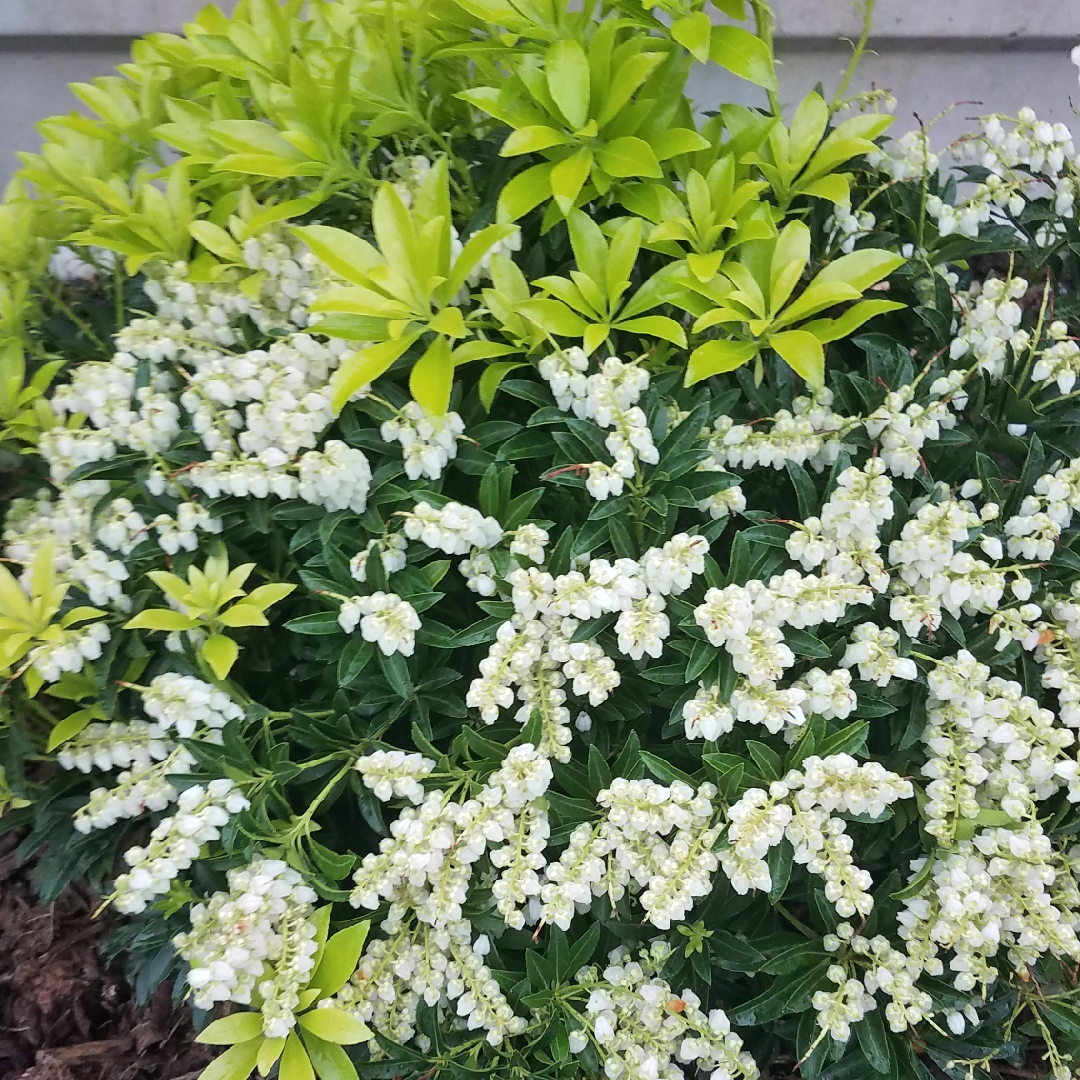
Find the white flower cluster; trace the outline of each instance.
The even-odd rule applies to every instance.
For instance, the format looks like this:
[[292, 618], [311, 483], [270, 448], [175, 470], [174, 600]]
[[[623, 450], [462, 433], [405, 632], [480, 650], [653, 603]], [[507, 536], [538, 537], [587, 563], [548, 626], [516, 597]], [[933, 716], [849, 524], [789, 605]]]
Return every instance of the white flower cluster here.
[[719, 687], [701, 684], [695, 696], [684, 704], [682, 712], [686, 737], [715, 741], [733, 729], [736, 721], [762, 724], [772, 733], [784, 732], [786, 738], [793, 737], [808, 715], [819, 715], [827, 719], [845, 719], [857, 705], [856, 693], [851, 689], [851, 677], [849, 671], [839, 670], [829, 673], [814, 667], [786, 690], [746, 685], [735, 688], [730, 703], [725, 704], [721, 699]]
[[939, 196], [933, 195], [926, 200], [926, 214], [937, 221], [939, 235], [944, 238], [958, 232], [969, 238], [977, 238], [982, 225], [991, 221], [992, 205], [1008, 206], [1013, 213], [1020, 214], [1025, 204], [1023, 198], [1009, 185], [1004, 184], [999, 178], [992, 176], [987, 178], [987, 182], [977, 185], [973, 194], [957, 205], [946, 202]]
[[881, 593], [888, 587], [889, 579], [879, 552], [881, 526], [893, 517], [892, 485], [882, 459], [874, 456], [861, 468], [849, 467], [838, 476], [836, 486], [822, 509], [820, 518], [811, 517], [799, 525], [786, 542], [786, 550], [791, 557], [799, 561], [806, 571], [824, 564], [826, 572], [856, 585], [867, 579], [874, 590]]
[[412, 656], [415, 649], [415, 633], [421, 626], [420, 618], [412, 605], [395, 594], [378, 591], [366, 596], [356, 596], [343, 600], [337, 620], [345, 633], [352, 633], [359, 626], [363, 640], [376, 644], [382, 653], [387, 656], [397, 653], [406, 656]]
[[[33, 499], [12, 499], [6, 518], [3, 536], [6, 557], [25, 566], [21, 579], [28, 587], [34, 557], [43, 544], [51, 544], [53, 552], [53, 569], [60, 581], [72, 584], [84, 591], [93, 606], [114, 606], [123, 612], [131, 608], [131, 600], [123, 593], [123, 583], [131, 577], [127, 565], [101, 546], [102, 542], [95, 534], [94, 511], [109, 490], [108, 481], [81, 481], [61, 489], [55, 501], [45, 489]], [[59, 650], [54, 657], [48, 648], [38, 654], [39, 672], [46, 681], [55, 681], [64, 670], [79, 671], [85, 659], [96, 659], [95, 648], [108, 640], [108, 628], [103, 626], [88, 635], [85, 628], [68, 633], [55, 643]]]
[[101, 771], [110, 771], [114, 768], [140, 770], [148, 768], [151, 763], [165, 759], [175, 747], [165, 738], [162, 725], [133, 720], [129, 722], [92, 723], [62, 745], [57, 754], [57, 762], [61, 768], [88, 773], [95, 768]]
[[585, 1008], [585, 1029], [570, 1034], [570, 1050], [579, 1053], [591, 1039], [597, 1046], [609, 1080], [682, 1080], [686, 1070], [707, 1072], [713, 1080], [756, 1080], [760, 1072], [750, 1054], [743, 1049], [742, 1039], [731, 1030], [727, 1015], [720, 1008], [703, 1013], [699, 997], [687, 988], [677, 995], [657, 974], [670, 952], [670, 945], [660, 940], [641, 950], [636, 960], [625, 946], [611, 952], [600, 980], [595, 969], [582, 969], [576, 979], [592, 987]]
[[320, 434], [334, 420], [327, 383], [344, 352], [340, 345], [326, 345], [303, 332], [273, 342], [266, 348], [236, 355], [212, 351], [189, 351], [183, 357], [195, 370], [180, 398], [206, 448], [222, 459], [225, 453], [234, 456], [236, 451], [256, 455], [275, 447], [291, 457], [316, 445]]
[[370, 467], [364, 453], [338, 440], [328, 440], [322, 451], [309, 451], [298, 461], [297, 494], [301, 499], [332, 512], [347, 509], [359, 515], [366, 508], [367, 496], [371, 481]]
[[964, 372], [952, 371], [932, 382], [926, 403], [915, 402], [915, 385], [905, 385], [888, 393], [883, 404], [868, 416], [845, 417], [832, 411], [833, 392], [821, 389], [814, 397], [799, 397], [793, 403], [793, 412], [782, 409], [762, 422], [737, 425], [730, 416], [718, 417], [708, 444], [713, 456], [699, 468], [709, 470], [764, 468], [783, 469], [789, 461], [808, 465], [819, 472], [834, 464], [844, 446], [843, 437], [861, 425], [878, 445], [881, 459], [890, 472], [910, 479], [922, 468], [919, 454], [926, 442], [938, 439], [942, 430], [954, 428], [957, 419], [949, 409], [961, 410], [968, 400], [963, 390]]
[[74, 561], [66, 575], [69, 579], [85, 592], [91, 603], [97, 607], [112, 606], [121, 611], [130, 611], [131, 601], [124, 593], [122, 584], [130, 578], [130, 571], [123, 563], [110, 557], [109, 553], [99, 548], [88, 552]]
[[[711, 644], [727, 650], [740, 677], [727, 705], [720, 700], [718, 687], [703, 687], [697, 697], [685, 704], [683, 713], [688, 737], [713, 737], [730, 730], [735, 722], [761, 724], [773, 733], [802, 726], [807, 718], [803, 706], [811, 694], [809, 687], [798, 683], [785, 689], [778, 685], [786, 670], [795, 664], [795, 655], [783, 640], [782, 626], [789, 625], [798, 629], [839, 620], [851, 606], [870, 603], [874, 594], [868, 586], [850, 583], [836, 574], [806, 575], [790, 570], [763, 583], [754, 579], [745, 584], [709, 589], [693, 614]], [[837, 698], [836, 709], [843, 711], [849, 683], [841, 677], [827, 687], [815, 674], [823, 699]], [[823, 700], [826, 709], [834, 707]]]
[[[892, 1031], [899, 1033], [933, 1015], [933, 1001], [930, 995], [915, 984], [922, 973], [921, 965], [903, 952], [893, 947], [885, 936], [863, 937], [847, 922], [840, 922], [834, 933], [825, 935], [823, 945], [825, 951], [835, 953], [845, 949], [847, 972], [863, 967], [862, 982], [868, 996], [883, 991], [890, 999], [885, 1009], [886, 1019]], [[851, 1023], [858, 1019], [853, 1014], [837, 1015], [836, 997], [842, 995], [866, 1012], [877, 1005], [856, 992], [831, 974], [830, 978], [840, 985], [834, 995], [828, 995], [830, 1000], [819, 999], [822, 1013], [828, 1012], [829, 1018], [822, 1026], [828, 1026], [833, 1037], [846, 1042]], [[972, 1019], [973, 1024], [978, 1022], [977, 1013]]]
[[1061, 531], [1071, 525], [1074, 512], [1080, 511], [1080, 458], [1074, 458], [1068, 464], [1060, 466], [1052, 473], [1043, 474], [1035, 483], [1033, 495], [1025, 498], [1019, 507], [1018, 514], [1006, 522], [1007, 548], [1010, 555], [1043, 561], [1050, 559]]
[[1043, 686], [1057, 691], [1058, 714], [1062, 723], [1073, 729], [1080, 728], [1080, 667], [1074, 643], [1080, 636], [1080, 584], [1073, 582], [1069, 597], [1047, 596], [1047, 605], [1051, 609], [1054, 623], [1039, 621], [1034, 628], [1037, 632], [1035, 657], [1044, 667], [1041, 680]]
[[827, 971], [827, 978], [837, 987], [835, 991], [822, 990], [816, 991], [811, 999], [812, 1006], [818, 1014], [817, 1021], [819, 1026], [837, 1042], [847, 1042], [850, 1037], [852, 1024], [861, 1021], [867, 1013], [876, 1009], [876, 1003], [872, 994], [868, 993], [860, 979], [849, 977], [848, 971], [840, 965], [832, 964]]
[[418, 541], [435, 550], [440, 550], [449, 555], [467, 555], [474, 549], [487, 550], [501, 542], [503, 535], [502, 527], [494, 518], [485, 516], [475, 509], [455, 502], [449, 502], [437, 509], [424, 500], [415, 505], [412, 511], [404, 514], [404, 533], [409, 539]]
[[156, 677], [142, 692], [143, 708], [147, 715], [157, 720], [161, 728], [166, 731], [174, 729], [179, 738], [191, 738], [201, 726], [212, 731], [222, 729], [229, 721], [244, 716], [243, 709], [230, 699], [228, 694], [197, 678], [169, 672]]
[[407, 539], [399, 534], [387, 534], [383, 537], [370, 540], [364, 550], [357, 553], [350, 561], [350, 572], [353, 579], [362, 583], [367, 581], [367, 563], [374, 549], [378, 545], [380, 558], [385, 572], [388, 576], [405, 568], [407, 561]]
[[598, 461], [583, 463], [587, 469], [586, 489], [593, 498], [601, 501], [622, 494], [624, 481], [635, 476], [639, 463], [656, 464], [659, 458], [645, 413], [637, 403], [649, 385], [649, 373], [639, 366], [612, 357], [602, 361], [598, 372], [588, 375], [589, 360], [583, 350], [576, 346], [540, 360], [539, 373], [548, 381], [560, 409], [573, 412], [580, 419], [592, 420], [601, 429], [610, 429], [604, 444], [614, 460], [613, 464]]
[[125, 913], [141, 913], [153, 899], [169, 890], [171, 882], [196, 859], [203, 844], [220, 838], [222, 828], [228, 824], [231, 816], [247, 809], [250, 803], [228, 778], [211, 780], [205, 788], [198, 784], [186, 789], [178, 796], [176, 813], [160, 822], [153, 831], [148, 846], [131, 847], [123, 857], [132, 869], [116, 878], [113, 899], [118, 910]]
[[[711, 892], [711, 878], [719, 863], [712, 850], [722, 830], [713, 802], [717, 791], [712, 784], [702, 784], [697, 791], [678, 781], [666, 787], [645, 779], [632, 781], [619, 777], [597, 795], [597, 803], [607, 812], [594, 851], [607, 846], [615, 866], [598, 882], [592, 882], [594, 893], [598, 884], [612, 885], [632, 883], [649, 922], [663, 930], [684, 919], [697, 899]], [[567, 874], [557, 886], [563, 890], [572, 879]]]
[[875, 215], [867, 210], [861, 210], [857, 213], [853, 211], [850, 199], [843, 202], [834, 203], [833, 213], [824, 225], [829, 235], [830, 243], [835, 244], [838, 240], [841, 252], [847, 254], [853, 251], [858, 240], [872, 232], [877, 224]]
[[434, 770], [436, 763], [418, 753], [407, 754], [399, 750], [378, 750], [373, 753], [359, 757], [355, 766], [365, 784], [381, 801], [389, 801], [392, 797], [406, 798], [415, 805], [424, 799], [424, 789], [420, 781]]
[[74, 673], [81, 672], [87, 660], [95, 660], [101, 656], [103, 645], [109, 641], [111, 636], [110, 628], [103, 622], [94, 622], [81, 627], [54, 631], [56, 638], [36, 646], [29, 651], [28, 658], [35, 671], [45, 683], [56, 683], [65, 672]]
[[75, 829], [85, 834], [92, 830], [109, 828], [120, 820], [138, 817], [147, 811], [161, 811], [178, 798], [176, 790], [168, 778], [189, 772], [195, 763], [195, 759], [185, 748], [170, 745], [167, 753], [162, 757], [120, 772], [113, 786], [95, 788], [86, 803], [74, 813], [73, 822]]
[[[930, 635], [940, 626], [943, 610], [956, 618], [996, 612], [1003, 598], [1007, 583], [1007, 574], [966, 551], [955, 550], [968, 544], [970, 531], [984, 524], [997, 514], [997, 507], [988, 503], [980, 515], [971, 502], [956, 499], [940, 487], [936, 493], [940, 500], [911, 504], [916, 513], [904, 525], [899, 538], [891, 543], [889, 550], [890, 564], [899, 573], [889, 615], [914, 639], [925, 628]], [[1002, 556], [1001, 541], [987, 533], [981, 539], [982, 550], [996, 559]]]
[[[205, 508], [195, 501], [181, 501], [174, 515], [160, 514], [148, 524], [127, 498], [113, 499], [107, 509], [97, 515], [95, 538], [103, 546], [126, 556], [152, 531], [157, 531], [159, 546], [169, 555], [177, 554], [180, 550], [193, 551], [198, 547], [198, 531], [216, 535], [222, 531], [222, 520], [213, 518]], [[99, 566], [99, 570], [118, 580], [127, 580], [127, 568], [120, 562], [113, 562], [107, 566]], [[92, 556], [103, 556], [105, 552], [95, 551], [87, 554], [80, 563]], [[84, 582], [80, 582], [91, 596], [91, 591]], [[73, 576], [79, 576], [76, 568]]]
[[797, 397], [793, 403], [793, 411], [782, 409], [768, 419], [768, 424], [736, 424], [730, 416], [721, 416], [714, 422], [714, 432], [707, 443], [713, 457], [704, 466], [711, 469], [769, 467], [783, 469], [788, 461], [809, 465], [819, 472], [835, 463], [843, 447], [843, 434], [856, 426], [858, 421], [849, 420], [832, 410], [834, 397], [830, 390], [823, 388], [812, 397]]
[[[928, 215], [936, 219], [942, 238], [956, 233], [977, 238], [981, 226], [993, 219], [994, 209], [1007, 210], [1014, 218], [1022, 214], [1031, 198], [1040, 197], [1031, 190], [1038, 181], [1050, 186], [1055, 215], [1064, 220], [1073, 218], [1078, 190], [1077, 181], [1080, 159], [1067, 125], [1040, 121], [1031, 108], [1022, 108], [1015, 119], [995, 114], [981, 117], [981, 133], [965, 137], [956, 144], [959, 161], [989, 170], [985, 180], [955, 206], [934, 195], [925, 201]], [[930, 151], [926, 130], [911, 131], [868, 156], [871, 165], [888, 170], [895, 180], [920, 180], [939, 171], [940, 157]], [[1063, 233], [1062, 221], [1042, 223], [1037, 231], [1036, 242], [1042, 246]]]
[[48, 463], [52, 482], [58, 486], [67, 482], [76, 469], [83, 465], [110, 460], [116, 456], [116, 444], [108, 434], [85, 429], [70, 429], [63, 425], [41, 433], [38, 444], [38, 451], [43, 459]]
[[[1062, 172], [1080, 169], [1080, 160], [1069, 129], [1065, 124], [1039, 121], [1033, 110], [1025, 107], [1020, 110], [1015, 120], [999, 114], [992, 114], [981, 118], [982, 133], [960, 141], [961, 157], [990, 171], [991, 177], [999, 182], [1009, 181], [1015, 189], [1024, 184], [1024, 177], [1017, 174], [1017, 170], [1038, 175], [1053, 181], [1062, 179]], [[1073, 201], [1062, 194], [1066, 189], [1059, 185], [1057, 212], [1062, 217], [1072, 217]]]
[[874, 904], [868, 890], [872, 884], [869, 874], [855, 866], [851, 854], [852, 842], [846, 831], [846, 823], [835, 812], [879, 818], [893, 801], [913, 798], [913, 785], [874, 761], [860, 764], [847, 753], [823, 758], [812, 756], [766, 790], [752, 787], [729, 810], [730, 825], [726, 836], [731, 846], [720, 852], [720, 864], [737, 892], [744, 894], [752, 888], [766, 891], [772, 886], [766, 855], [786, 837], [794, 847], [794, 860], [825, 879], [825, 894], [842, 918], [869, 914]]
[[[391, 906], [382, 927], [389, 936], [386, 942], [373, 942], [359, 966], [365, 977], [344, 990], [339, 1001], [381, 1030], [399, 1031], [414, 1024], [416, 1003], [422, 995], [430, 1004], [456, 1000], [457, 1014], [470, 1029], [484, 1027], [493, 1045], [524, 1028], [524, 1020], [515, 1016], [482, 961], [487, 939], [480, 939], [470, 947], [471, 931], [461, 912], [475, 865], [491, 847], [490, 863], [499, 872], [493, 886], [499, 911], [509, 925], [519, 928], [526, 924], [522, 907], [540, 893], [539, 876], [549, 832], [543, 797], [552, 779], [551, 764], [530, 744], [522, 744], [512, 749], [474, 798], [458, 803], [441, 790], [426, 792], [416, 806], [403, 809], [377, 853], [368, 854], [353, 876], [352, 905], [373, 910], [385, 899]], [[364, 773], [378, 784], [404, 785], [406, 796], [419, 775], [427, 775], [429, 762], [405, 755], [399, 764], [382, 759]], [[424, 942], [424, 959], [417, 955], [417, 944]]]
[[928, 134], [924, 128], [907, 132], [899, 139], [890, 140], [881, 148], [868, 154], [867, 161], [871, 166], [889, 172], [895, 181], [918, 180], [937, 174], [940, 167], [940, 156], [930, 150]]
[[1007, 538], [1007, 550], [1009, 555], [1030, 560], [1047, 561], [1053, 557], [1062, 526], [1045, 511], [1043, 501], [1037, 496], [1027, 496], [1021, 504], [1018, 513], [1006, 522], [1004, 527]]
[[[916, 896], [905, 901], [905, 908], [898, 916], [900, 936], [905, 940], [907, 952], [930, 976], [941, 976], [945, 970], [941, 954], [952, 952], [949, 965], [955, 989], [966, 992], [993, 984], [999, 973], [993, 961], [1001, 948], [1021, 976], [1047, 952], [1076, 961], [1080, 958], [1074, 911], [1079, 894], [1069, 864], [1036, 822], [1019, 829], [986, 829], [959, 843], [957, 851], [933, 856], [929, 882]], [[925, 867], [925, 858], [912, 862], [913, 877]]]
[[884, 687], [894, 678], [909, 680], [917, 678], [918, 673], [914, 660], [909, 657], [899, 657], [896, 651], [900, 639], [898, 633], [890, 628], [880, 628], [876, 624], [867, 622], [853, 628], [851, 643], [847, 646], [841, 665], [845, 667], [857, 666], [860, 679]]
[[1053, 343], [1038, 353], [1030, 378], [1035, 383], [1044, 385], [1055, 382], [1061, 395], [1071, 394], [1080, 373], [1080, 343], [1069, 337], [1067, 324], [1056, 319], [1048, 328], [1047, 333]]
[[366, 1044], [374, 1060], [386, 1055], [374, 1038], [375, 1031], [400, 1044], [414, 1039], [423, 1051], [431, 1048], [425, 1035], [416, 1031], [416, 1010], [421, 1001], [439, 1009], [439, 1024], [467, 1030], [484, 1029], [488, 1043], [496, 1047], [506, 1038], [523, 1033], [528, 1023], [516, 1015], [484, 960], [491, 946], [484, 934], [473, 941], [468, 921], [461, 920], [438, 929], [412, 919], [396, 927], [387, 938], [370, 941], [352, 978], [330, 1003], [351, 1013], [373, 1030], [373, 1038]]
[[208, 511], [195, 501], [187, 501], [179, 503], [175, 516], [160, 514], [150, 523], [158, 535], [158, 544], [166, 554], [175, 555], [181, 550], [192, 551], [197, 550], [199, 539], [198, 534], [200, 530], [211, 535], [217, 535], [222, 532], [223, 522], [219, 519], [213, 518]]
[[248, 316], [264, 335], [274, 330], [302, 328], [310, 322], [308, 312], [327, 274], [322, 264], [285, 231], [267, 230], [242, 244], [244, 264], [256, 273], [255, 282], [260, 286], [254, 298], [249, 294], [254, 290], [238, 288], [239, 271], [207, 285], [191, 284], [188, 265], [180, 262], [165, 266], [151, 263], [146, 292], [157, 306], [159, 318], [188, 324], [191, 338], [223, 345], [234, 345], [239, 338], [229, 325], [241, 316]]
[[428, 791], [416, 807], [406, 807], [390, 827], [390, 837], [381, 841], [379, 852], [367, 855], [355, 874], [351, 902], [374, 910], [382, 897], [391, 901], [390, 926], [399, 923], [411, 909], [421, 921], [440, 929], [459, 921], [474, 863], [492, 846], [496, 848], [493, 864], [502, 869], [501, 880], [516, 886], [523, 899], [507, 895], [498, 907], [510, 925], [523, 926], [525, 921], [520, 906], [524, 899], [539, 893], [538, 866], [533, 866], [537, 852], [532, 832], [547, 838], [546, 811], [540, 801], [551, 781], [551, 764], [529, 743], [514, 747], [475, 798], [459, 804], [440, 790]]
[[94, 247], [80, 249], [91, 261], [84, 258], [70, 247], [62, 245], [55, 250], [49, 260], [48, 272], [65, 284], [85, 282], [94, 282], [103, 271], [111, 271], [117, 259], [116, 253], [107, 249]]
[[514, 530], [509, 548], [511, 555], [519, 555], [537, 564], [544, 563], [545, 550], [550, 540], [548, 532], [535, 523], [526, 523]]
[[464, 422], [457, 413], [447, 412], [443, 418], [429, 413], [416, 401], [410, 401], [390, 420], [381, 424], [380, 433], [384, 442], [399, 442], [402, 448], [406, 476], [413, 480], [423, 477], [438, 479], [450, 460], [456, 457], [458, 437], [464, 433]]
[[191, 967], [186, 976], [196, 1008], [211, 1009], [217, 1002], [232, 1001], [250, 1006], [257, 992], [263, 1021], [263, 1033], [269, 1038], [285, 1038], [295, 1025], [294, 1010], [299, 1007], [301, 992], [311, 977], [317, 950], [316, 927], [312, 917], [316, 893], [304, 883], [300, 874], [281, 861], [256, 858], [247, 866], [228, 871], [228, 892], [217, 892], [206, 902], [193, 905], [190, 911], [191, 930], [173, 938], [177, 951]]
[[974, 282], [967, 293], [956, 294], [955, 299], [961, 320], [960, 331], [950, 344], [950, 357], [955, 361], [969, 356], [978, 368], [994, 379], [1003, 378], [1009, 348], [1017, 357], [1031, 345], [1030, 333], [1020, 328], [1023, 313], [1018, 301], [1028, 291], [1028, 282], [1019, 276], [1006, 279], [991, 278], [982, 283]]
[[960, 372], [953, 372], [934, 381], [929, 389], [929, 399], [926, 405], [914, 401], [914, 386], [906, 385], [888, 393], [883, 404], [863, 422], [870, 439], [877, 441], [881, 458], [891, 473], [911, 479], [923, 468], [919, 454], [926, 443], [939, 439], [941, 431], [954, 428], [957, 418], [950, 409], [960, 410], [967, 404], [967, 397], [962, 390], [964, 375]]
[[1080, 766], [1073, 755], [1065, 752], [1076, 742], [1072, 731], [1055, 725], [1054, 713], [1023, 693], [1021, 684], [996, 677], [964, 649], [953, 657], [940, 659], [928, 676], [927, 725], [922, 736], [929, 757], [921, 772], [930, 780], [926, 790], [929, 798], [924, 810], [926, 832], [952, 844], [965, 820], [975, 821], [983, 810], [1000, 810], [1016, 821], [1038, 820], [1036, 804], [1067, 787], [1069, 802], [1080, 801]]
[[[59, 416], [85, 414], [93, 427], [77, 430], [55, 428], [42, 443], [55, 482], [62, 484], [79, 464], [112, 458], [120, 445], [154, 455], [165, 451], [180, 431], [181, 407], [191, 418], [192, 426], [212, 458], [178, 474], [175, 484], [159, 473], [150, 486], [179, 495], [181, 485], [192, 485], [214, 498], [224, 492], [240, 496], [302, 498], [331, 509], [363, 510], [370, 476], [364, 454], [335, 441], [316, 451], [321, 434], [333, 420], [329, 380], [350, 347], [342, 341], [321, 342], [302, 330], [309, 322], [308, 310], [326, 274], [312, 255], [272, 231], [244, 243], [244, 259], [256, 274], [243, 281], [236, 271], [209, 285], [192, 284], [186, 264], [150, 268], [146, 289], [158, 308], [156, 317], [136, 319], [117, 335], [118, 352], [110, 361], [85, 363], [74, 369], [69, 385], [58, 387], [51, 401]], [[193, 525], [213, 529], [208, 521], [177, 520], [156, 522], [163, 546], [176, 550], [189, 545]], [[243, 351], [242, 321], [251, 319], [262, 333], [284, 334], [266, 348]], [[136, 374], [142, 364], [148, 367], [149, 380], [136, 389]]]
[[635, 659], [660, 656], [671, 627], [664, 597], [685, 592], [694, 577], [704, 572], [708, 543], [703, 537], [679, 533], [661, 547], [649, 549], [639, 561], [590, 559], [586, 574], [576, 569], [556, 577], [537, 567], [515, 569], [507, 577], [516, 614], [501, 627], [466, 695], [466, 705], [479, 710], [483, 722], [490, 724], [517, 699], [522, 703], [515, 717], [524, 725], [538, 708], [543, 721], [540, 750], [560, 761], [568, 760], [571, 716], [563, 686], [569, 682], [575, 695], [588, 698], [593, 706], [603, 703], [621, 680], [613, 661], [594, 640], [573, 641], [580, 622], [618, 613], [615, 628], [620, 652]]
[[497, 577], [498, 570], [492, 557], [487, 550], [474, 549], [469, 558], [463, 560], [458, 564], [458, 568], [465, 580], [467, 588], [485, 597], [494, 595], [498, 588]]
[[[12, 499], [5, 520], [3, 538], [7, 557], [28, 567], [42, 544], [50, 541], [53, 546], [53, 566], [56, 573], [62, 576], [68, 573], [82, 554], [95, 548], [92, 515], [94, 508], [109, 491], [108, 481], [81, 481], [63, 488], [54, 500], [48, 488], [40, 490], [34, 499]], [[117, 566], [124, 570], [123, 564], [117, 561]]]
[[707, 512], [713, 520], [719, 520], [735, 513], [740, 513], [745, 510], [747, 505], [745, 496], [740, 485], [734, 484], [715, 493], [698, 503], [698, 511]]

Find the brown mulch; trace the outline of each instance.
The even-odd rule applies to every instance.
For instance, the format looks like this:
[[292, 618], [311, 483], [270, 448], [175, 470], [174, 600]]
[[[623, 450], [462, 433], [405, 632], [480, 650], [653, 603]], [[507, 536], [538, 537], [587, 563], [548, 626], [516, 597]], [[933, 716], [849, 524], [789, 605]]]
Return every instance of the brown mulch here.
[[100, 945], [109, 928], [109, 917], [92, 918], [99, 900], [86, 885], [70, 885], [52, 904], [42, 905], [33, 894], [29, 866], [18, 866], [14, 849], [18, 838], [11, 834], [0, 837], [0, 1080], [194, 1080], [213, 1054], [208, 1049], [193, 1043], [189, 1010], [171, 1006], [169, 984], [159, 986], [145, 1007], [136, 1004], [121, 972], [109, 969], [99, 954]]

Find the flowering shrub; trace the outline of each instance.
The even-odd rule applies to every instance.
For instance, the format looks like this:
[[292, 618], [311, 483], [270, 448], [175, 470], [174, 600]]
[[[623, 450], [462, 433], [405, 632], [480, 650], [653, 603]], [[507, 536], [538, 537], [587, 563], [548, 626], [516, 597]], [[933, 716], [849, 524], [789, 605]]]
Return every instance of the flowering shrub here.
[[[718, 0], [715, 21], [696, 4], [588, 7], [429, 0], [411, 5], [243, 0], [231, 19], [208, 7], [183, 35], [142, 40], [122, 75], [75, 88], [98, 117], [51, 120], [0, 211], [12, 240], [0, 271], [0, 412], [8, 445], [26, 450], [5, 515], [0, 590], [2, 827], [25, 826], [45, 896], [85, 874], [129, 921], [116, 937], [141, 994], [170, 976], [205, 1024], [219, 1002], [240, 1006], [202, 1028], [202, 1040], [226, 1047], [205, 1080], [455, 1076], [659, 1078], [850, 1077], [987, 1077], [998, 1058], [1071, 1076], [1079, 1063], [1080, 699], [1080, 467], [1076, 438], [1078, 153], [1062, 125], [988, 116], [945, 174], [924, 129], [886, 142], [888, 95], [804, 99], [788, 124], [780, 115], [766, 4]], [[699, 124], [681, 88], [693, 63], [718, 63], [765, 91], [769, 109], [724, 105]]]

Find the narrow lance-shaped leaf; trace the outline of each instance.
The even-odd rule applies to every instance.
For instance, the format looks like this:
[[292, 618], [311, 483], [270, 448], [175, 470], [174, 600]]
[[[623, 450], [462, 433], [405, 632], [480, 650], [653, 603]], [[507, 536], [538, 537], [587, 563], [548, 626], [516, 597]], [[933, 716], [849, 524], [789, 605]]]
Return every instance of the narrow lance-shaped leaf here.
[[574, 40], [561, 40], [551, 45], [547, 52], [545, 62], [548, 88], [552, 99], [558, 107], [570, 128], [575, 131], [584, 127], [589, 115], [590, 93], [590, 75], [588, 59], [580, 44]]

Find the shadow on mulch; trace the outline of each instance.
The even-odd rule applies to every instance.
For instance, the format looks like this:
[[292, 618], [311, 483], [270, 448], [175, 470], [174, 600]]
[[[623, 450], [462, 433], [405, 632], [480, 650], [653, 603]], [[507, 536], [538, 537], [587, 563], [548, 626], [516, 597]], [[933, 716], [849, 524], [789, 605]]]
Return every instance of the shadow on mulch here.
[[108, 969], [97, 951], [110, 926], [108, 915], [92, 918], [100, 900], [84, 885], [71, 885], [49, 906], [37, 901], [30, 882], [30, 866], [17, 866], [14, 849], [19, 837], [10, 834], [0, 837], [0, 1080], [194, 1080], [213, 1054], [193, 1042], [189, 1010], [171, 1006], [169, 985], [160, 985], [145, 1008], [136, 1004], [122, 974]]

